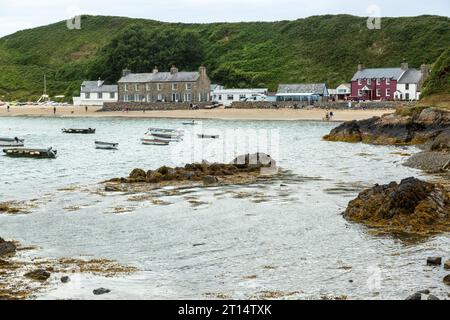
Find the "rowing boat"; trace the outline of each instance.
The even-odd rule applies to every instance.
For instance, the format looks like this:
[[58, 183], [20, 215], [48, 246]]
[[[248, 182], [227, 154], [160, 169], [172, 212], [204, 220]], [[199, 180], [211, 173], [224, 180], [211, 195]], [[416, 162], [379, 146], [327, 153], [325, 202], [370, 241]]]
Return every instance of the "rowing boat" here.
[[4, 152], [6, 156], [13, 157], [35, 158], [41, 158], [39, 159], [48, 158], [52, 159], [56, 158], [57, 150], [53, 150], [52, 148], [44, 149], [36, 149], [16, 148], [10, 148], [6, 149], [3, 149], [3, 153]]
[[12, 139], [10, 138], [0, 138], [0, 147], [23, 147], [24, 145], [24, 140], [22, 139], [18, 139], [17, 137]]
[[111, 143], [107, 142], [95, 141], [95, 145], [96, 149], [109, 150], [117, 150], [119, 144], [117, 143]]
[[95, 134], [96, 130], [96, 129], [89, 128], [87, 129], [76, 129], [71, 128], [67, 129], [62, 129], [62, 132], [68, 134]]
[[143, 145], [152, 145], [161, 146], [165, 146], [169, 145], [169, 141], [165, 141], [156, 139], [148, 139], [144, 138], [142, 139], [141, 140]]

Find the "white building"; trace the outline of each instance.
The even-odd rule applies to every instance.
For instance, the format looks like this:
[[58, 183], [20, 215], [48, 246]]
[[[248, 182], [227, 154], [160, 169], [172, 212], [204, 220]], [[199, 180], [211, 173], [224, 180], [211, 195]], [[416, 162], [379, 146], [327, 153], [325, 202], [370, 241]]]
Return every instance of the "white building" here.
[[224, 89], [220, 88], [213, 91], [212, 96], [213, 101], [223, 104], [225, 106], [230, 106], [233, 102], [246, 101], [266, 101], [267, 99], [268, 89]]
[[75, 106], [102, 106], [106, 102], [118, 102], [118, 85], [105, 85], [103, 80], [99, 80], [97, 81], [84, 81], [81, 86], [80, 97], [73, 97], [73, 102]]
[[397, 88], [395, 94], [395, 100], [404, 100], [408, 101], [413, 100], [420, 100], [421, 88], [425, 78], [428, 76], [429, 70], [424, 64], [420, 70], [412, 69], [408, 69], [402, 76], [399, 80], [397, 84]]

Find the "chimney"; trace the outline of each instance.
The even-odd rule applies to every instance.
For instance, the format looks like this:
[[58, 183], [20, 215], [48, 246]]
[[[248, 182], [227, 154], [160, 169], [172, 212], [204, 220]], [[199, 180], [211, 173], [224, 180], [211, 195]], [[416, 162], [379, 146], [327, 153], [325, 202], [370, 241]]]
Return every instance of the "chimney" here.
[[409, 65], [407, 61], [405, 60], [407, 59], [403, 59], [403, 61], [401, 65], [401, 69], [405, 71], [409, 69]]
[[429, 75], [430, 71], [430, 67], [426, 64], [422, 64], [420, 68], [422, 75], [426, 77], [427, 76]]
[[201, 76], [206, 76], [206, 67], [203, 65], [202, 64], [199, 68], [199, 72]]
[[131, 69], [130, 71], [127, 67], [126, 69], [124, 69], [122, 74], [123, 76], [124, 77], [130, 74], [131, 74]]
[[175, 65], [172, 65], [171, 70], [170, 68], [170, 73], [173, 74], [179, 73], [178, 72], [178, 67], [177, 69]]
[[359, 62], [357, 68], [358, 71], [361, 71], [365, 69], [365, 67], [363, 63], [361, 62]]
[[152, 74], [155, 74], [159, 72], [158, 68], [156, 67], [158, 66], [155, 66], [152, 72], [154, 73]]
[[101, 78], [99, 78], [97, 84], [98, 87], [101, 87], [103, 83], [103, 81], [101, 81]]

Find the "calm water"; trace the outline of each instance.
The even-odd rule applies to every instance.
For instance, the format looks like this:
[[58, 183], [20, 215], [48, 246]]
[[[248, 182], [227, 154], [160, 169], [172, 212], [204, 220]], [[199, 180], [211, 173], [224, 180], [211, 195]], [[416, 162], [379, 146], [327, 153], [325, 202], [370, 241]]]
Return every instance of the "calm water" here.
[[[0, 155], [0, 201], [38, 199], [28, 215], [0, 216], [0, 236], [20, 240], [23, 244], [41, 246], [32, 255], [44, 257], [107, 258], [138, 267], [141, 271], [130, 276], [108, 279], [92, 276], [79, 277], [66, 286], [55, 281], [40, 298], [92, 298], [92, 290], [101, 286], [111, 289], [111, 294], [101, 297], [125, 299], [213, 298], [218, 294], [233, 298], [253, 298], [265, 291], [298, 292], [288, 297], [302, 299], [319, 298], [323, 295], [345, 295], [354, 299], [401, 299], [420, 289], [431, 288], [434, 294], [445, 298], [447, 293], [442, 280], [444, 273], [424, 266], [426, 257], [435, 255], [448, 256], [450, 244], [448, 234], [417, 243], [406, 242], [398, 238], [372, 236], [365, 227], [345, 222], [341, 215], [348, 202], [367, 186], [413, 176], [421, 176], [420, 172], [402, 166], [403, 158], [394, 152], [416, 152], [399, 148], [323, 142], [320, 138], [336, 125], [317, 122], [223, 121], [208, 120], [195, 129], [221, 133], [221, 139], [214, 141], [199, 141], [188, 127], [184, 141], [171, 147], [142, 146], [139, 141], [148, 127], [178, 127], [182, 120], [0, 118], [0, 136], [25, 138], [27, 147], [54, 147], [60, 156], [55, 160], [12, 159]], [[100, 181], [119, 176], [125, 176], [134, 168], [153, 169], [163, 165], [180, 165], [200, 159], [230, 161], [235, 154], [257, 150], [272, 154], [282, 168], [293, 172], [279, 181], [249, 185], [191, 189], [176, 193], [164, 189], [149, 195], [164, 204], [152, 202], [147, 195], [145, 201], [133, 201], [133, 195], [96, 193]], [[61, 129], [67, 127], [91, 127], [97, 129], [97, 134], [82, 136], [61, 134]], [[114, 152], [95, 150], [94, 140], [120, 142], [119, 150]]]

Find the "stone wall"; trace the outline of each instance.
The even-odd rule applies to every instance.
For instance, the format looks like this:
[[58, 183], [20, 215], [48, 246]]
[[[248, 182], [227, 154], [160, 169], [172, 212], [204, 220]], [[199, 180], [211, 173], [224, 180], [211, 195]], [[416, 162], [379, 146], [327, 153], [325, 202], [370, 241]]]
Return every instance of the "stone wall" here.
[[[301, 109], [314, 107], [324, 109], [348, 109], [349, 107], [348, 102], [316, 102], [313, 106], [309, 106], [306, 102], [289, 102], [285, 101], [279, 102], [280, 101], [274, 102], [264, 101], [262, 102], [236, 102], [232, 103], [231, 108], [238, 109], [275, 109], [286, 108]], [[362, 109], [363, 107], [367, 109], [395, 109], [402, 106], [408, 105], [409, 106], [416, 104], [413, 102], [389, 101], [385, 101], [383, 102], [352, 102], [352, 109]]]
[[[112, 103], [104, 103], [103, 108], [99, 111], [103, 112], [112, 111], [123, 111], [127, 109], [127, 107], [129, 111], [154, 111], [177, 110], [189, 110], [191, 105], [190, 103], [178, 103], [164, 102], [146, 103], [124, 102], [116, 102]], [[204, 108], [211, 105], [208, 103], [196, 103], [194, 104], [200, 108]]]

